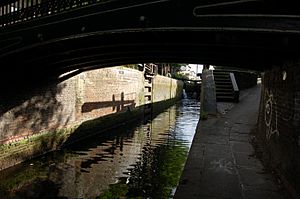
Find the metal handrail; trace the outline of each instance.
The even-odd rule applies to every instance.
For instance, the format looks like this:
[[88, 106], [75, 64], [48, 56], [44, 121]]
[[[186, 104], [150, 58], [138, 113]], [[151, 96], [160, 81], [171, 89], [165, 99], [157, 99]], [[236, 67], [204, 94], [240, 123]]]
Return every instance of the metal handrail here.
[[234, 101], [237, 102], [239, 101], [239, 90], [235, 77], [234, 73], [229, 73], [230, 75], [231, 82], [233, 87]]
[[5, 27], [14, 24], [42, 17], [67, 11], [94, 4], [110, 2], [116, 0], [14, 0], [12, 1], [6, 1], [6, 3], [2, 2], [0, 5], [0, 27]]

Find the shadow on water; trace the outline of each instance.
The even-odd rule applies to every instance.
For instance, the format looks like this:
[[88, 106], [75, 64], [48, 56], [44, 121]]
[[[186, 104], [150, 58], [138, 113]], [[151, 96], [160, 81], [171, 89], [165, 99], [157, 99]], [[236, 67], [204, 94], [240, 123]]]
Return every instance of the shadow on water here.
[[0, 173], [0, 198], [120, 198], [171, 198], [175, 190], [185, 163], [199, 117], [199, 102], [192, 99], [184, 99], [147, 122], [142, 122], [116, 128], [107, 132], [86, 139], [69, 146], [61, 151], [57, 151], [6, 170]]

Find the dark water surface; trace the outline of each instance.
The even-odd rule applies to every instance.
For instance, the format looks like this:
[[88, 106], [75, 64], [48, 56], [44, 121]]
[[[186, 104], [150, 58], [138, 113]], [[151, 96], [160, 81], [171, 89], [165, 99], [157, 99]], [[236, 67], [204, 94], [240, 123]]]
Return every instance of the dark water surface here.
[[171, 198], [176, 188], [187, 157], [199, 118], [200, 107], [200, 103], [193, 99], [183, 99], [175, 105], [167, 109], [151, 120], [131, 125], [124, 126], [79, 142], [61, 151], [55, 152], [33, 160], [15, 166], [0, 173], [0, 198], [104, 198]]

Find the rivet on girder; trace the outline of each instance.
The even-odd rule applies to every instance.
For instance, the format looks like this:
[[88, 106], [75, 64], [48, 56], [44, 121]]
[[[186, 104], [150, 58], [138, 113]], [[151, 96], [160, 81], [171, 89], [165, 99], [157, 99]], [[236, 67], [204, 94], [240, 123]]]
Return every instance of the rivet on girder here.
[[146, 17], [144, 16], [140, 16], [140, 21], [145, 21]]

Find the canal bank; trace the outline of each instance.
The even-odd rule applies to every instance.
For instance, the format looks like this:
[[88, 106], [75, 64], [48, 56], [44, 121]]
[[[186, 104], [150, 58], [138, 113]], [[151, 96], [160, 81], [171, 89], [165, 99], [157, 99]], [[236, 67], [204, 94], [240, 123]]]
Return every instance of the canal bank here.
[[241, 92], [240, 102], [234, 105], [218, 103], [219, 112], [223, 112], [215, 117], [210, 118], [206, 120], [202, 120], [198, 123], [197, 128], [184, 170], [174, 197], [176, 199], [191, 199], [195, 198], [208, 199], [214, 198], [221, 199], [229, 198], [234, 199], [270, 199], [289, 198], [268, 169], [263, 167], [262, 163], [255, 157], [255, 153], [251, 143], [251, 131], [256, 128], [260, 98], [260, 84], [254, 87]]
[[146, 114], [155, 114], [174, 103], [181, 98], [183, 84], [182, 82], [171, 78], [158, 75], [154, 75], [150, 80], [145, 78], [144, 72], [124, 67], [114, 67], [85, 72], [59, 83], [54, 83], [50, 85], [43, 85], [25, 93], [17, 93], [15, 97], [8, 100], [0, 101], [0, 170], [2, 170], [32, 158], [60, 148], [63, 145], [75, 142], [86, 137], [92, 136], [89, 132], [94, 132], [93, 130], [87, 131], [97, 126], [104, 130], [129, 122], [143, 118], [146, 106], [152, 110]]
[[[49, 153], [45, 155], [17, 165], [0, 172], [0, 199], [18, 198], [97, 198], [171, 198], [178, 183], [195, 131], [199, 119], [200, 107], [200, 101], [193, 99], [183, 99], [152, 118], [143, 121], [139, 121], [111, 129], [104, 133], [94, 133], [94, 135], [88, 138], [67, 146], [62, 150]], [[99, 127], [94, 129], [95, 132], [104, 130]]]

